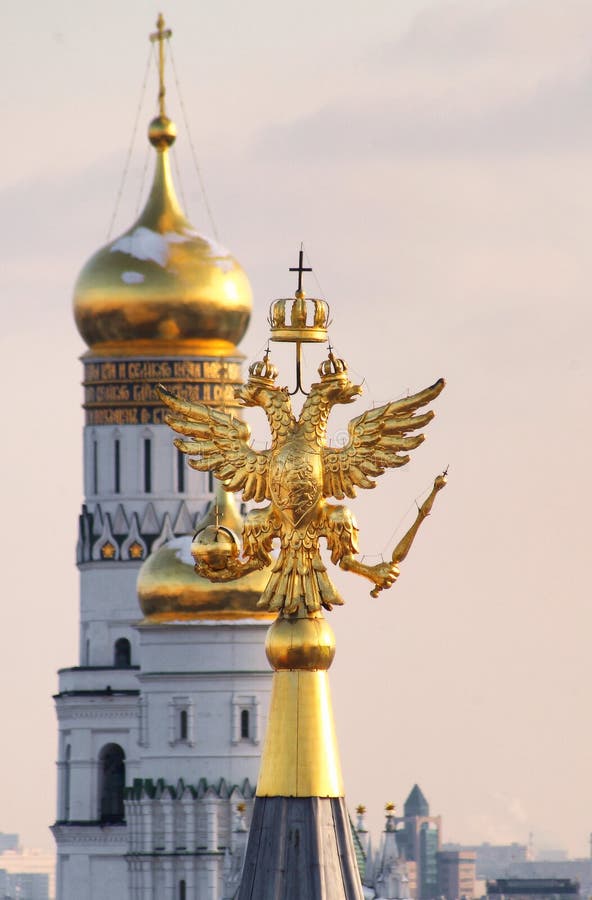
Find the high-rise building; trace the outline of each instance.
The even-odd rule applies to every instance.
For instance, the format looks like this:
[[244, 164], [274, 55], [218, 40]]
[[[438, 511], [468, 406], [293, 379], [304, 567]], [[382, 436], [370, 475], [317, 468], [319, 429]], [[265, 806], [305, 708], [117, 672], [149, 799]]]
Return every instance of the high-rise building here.
[[471, 900], [475, 895], [475, 863], [476, 855], [474, 851], [453, 850], [449, 851], [440, 851], [437, 855], [438, 896], [450, 900], [460, 900], [464, 898]]
[[429, 804], [419, 786], [415, 783], [404, 805], [404, 815], [395, 819], [397, 831], [397, 842], [406, 859], [416, 863], [417, 895], [418, 900], [429, 900], [438, 896], [438, 880], [437, 857], [441, 843], [441, 816], [430, 816]]
[[256, 606], [267, 576], [260, 572], [221, 586], [195, 576], [190, 550], [193, 531], [216, 519], [230, 529], [242, 528], [232, 497], [222, 492], [215, 501], [211, 476], [188, 468], [175, 447], [154, 387], [161, 381], [178, 395], [216, 407], [234, 404], [233, 386], [241, 381], [241, 355], [237, 348], [250, 319], [251, 293], [246, 275], [230, 253], [197, 233], [178, 204], [170, 171], [169, 151], [177, 133], [165, 110], [164, 53], [168, 32], [160, 16], [155, 35], [160, 61], [159, 113], [149, 125], [149, 139], [155, 153], [154, 179], [144, 208], [134, 225], [90, 258], [73, 291], [76, 325], [88, 348], [83, 356], [84, 410], [84, 498], [80, 520], [77, 560], [80, 576], [80, 635], [78, 664], [60, 670], [56, 706], [58, 722], [58, 804], [53, 832], [57, 847], [57, 900], [150, 900], [212, 900], [231, 895], [238, 878], [264, 731], [271, 673], [264, 662], [263, 644], [269, 616]]

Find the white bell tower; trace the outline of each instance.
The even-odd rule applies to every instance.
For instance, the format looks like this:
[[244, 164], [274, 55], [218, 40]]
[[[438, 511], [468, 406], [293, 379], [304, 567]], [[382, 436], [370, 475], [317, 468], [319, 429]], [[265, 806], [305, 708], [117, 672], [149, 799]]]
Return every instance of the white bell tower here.
[[[189, 469], [175, 447], [154, 388], [160, 381], [182, 396], [217, 406], [233, 404], [233, 387], [241, 381], [241, 356], [236, 347], [248, 325], [252, 299], [247, 277], [231, 255], [196, 232], [179, 206], [170, 174], [169, 151], [177, 131], [165, 112], [164, 46], [170, 34], [160, 16], [154, 36], [160, 56], [159, 114], [149, 125], [149, 139], [156, 153], [154, 179], [144, 210], [129, 230], [93, 255], [80, 274], [74, 292], [75, 321], [88, 349], [84, 356], [84, 500], [80, 517], [77, 563], [80, 573], [80, 641], [78, 665], [60, 670], [56, 704], [58, 723], [58, 803], [54, 834], [58, 852], [57, 900], [178, 900], [219, 900], [233, 887], [256, 780], [271, 677], [263, 659], [267, 616], [255, 607], [266, 578], [265, 572], [220, 587], [196, 578], [189, 550], [192, 533], [212, 502], [215, 489], [209, 476]], [[222, 516], [240, 530], [240, 519], [231, 498], [219, 497]]]

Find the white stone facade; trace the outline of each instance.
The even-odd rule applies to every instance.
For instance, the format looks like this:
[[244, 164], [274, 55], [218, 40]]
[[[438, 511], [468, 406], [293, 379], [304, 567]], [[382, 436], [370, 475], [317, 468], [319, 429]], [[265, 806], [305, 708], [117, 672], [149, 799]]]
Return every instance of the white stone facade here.
[[180, 476], [178, 457], [167, 425], [86, 426], [84, 437], [84, 473], [85, 495], [77, 554], [80, 573], [80, 645], [78, 666], [61, 670], [56, 704], [58, 723], [58, 792], [56, 824], [52, 827], [57, 846], [57, 900], [223, 900], [236, 890], [259, 765], [260, 743], [264, 734], [272, 674], [264, 657], [265, 623], [246, 619], [225, 622], [202, 620], [162, 625], [143, 624], [136, 594], [136, 580], [143, 558], [174, 536], [191, 533], [212, 493], [209, 476], [186, 468]]

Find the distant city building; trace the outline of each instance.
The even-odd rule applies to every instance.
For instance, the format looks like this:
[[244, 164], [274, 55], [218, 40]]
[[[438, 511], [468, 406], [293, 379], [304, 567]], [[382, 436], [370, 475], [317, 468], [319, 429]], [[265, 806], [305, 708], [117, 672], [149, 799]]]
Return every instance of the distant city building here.
[[19, 836], [15, 834], [8, 835], [4, 834], [0, 836], [5, 839], [0, 846], [7, 846], [10, 848], [0, 852], [0, 900], [13, 900], [13, 896], [19, 900], [47, 900], [55, 895], [54, 887], [55, 881], [55, 855], [39, 850], [23, 848], [19, 846]]
[[496, 898], [513, 898], [513, 900], [545, 900], [545, 898], [554, 898], [558, 900], [565, 898], [569, 900], [580, 897], [580, 887], [577, 881], [567, 878], [507, 878], [487, 882], [487, 897]]
[[[354, 838], [364, 857], [361, 873], [366, 897], [381, 900], [389, 898], [410, 898], [414, 900], [434, 900], [439, 896], [438, 857], [441, 839], [441, 816], [430, 816], [429, 803], [416, 783], [405, 802], [403, 816], [396, 816], [394, 804], [387, 804], [386, 823], [378, 849], [374, 853], [365, 822], [365, 807], [359, 806], [357, 810], [357, 821], [354, 831]], [[474, 860], [472, 861], [472, 883], [474, 888]], [[463, 869], [462, 878], [466, 881], [467, 874]]]
[[555, 860], [539, 860], [516, 863], [509, 867], [508, 876], [514, 879], [550, 879], [573, 880], [579, 882], [581, 897], [592, 897], [592, 859], [588, 858], [581, 859]]
[[469, 900], [475, 896], [475, 865], [476, 855], [474, 851], [464, 850], [444, 850], [437, 853], [437, 866], [438, 896], [447, 900], [459, 900], [464, 897]]
[[420, 900], [430, 900], [438, 896], [438, 884], [437, 855], [441, 848], [441, 816], [430, 816], [429, 804], [419, 786], [415, 784], [404, 805], [404, 816], [395, 818], [397, 844], [405, 860], [415, 862], [417, 885], [415, 896]]
[[548, 861], [553, 862], [562, 861], [566, 861], [568, 857], [567, 851], [557, 848], [546, 848], [548, 849], [539, 850], [536, 855], [536, 861]]
[[18, 850], [19, 838], [18, 834], [14, 834], [4, 833], [0, 832], [0, 854], [6, 851], [11, 850]]
[[492, 879], [501, 878], [508, 875], [511, 865], [528, 861], [528, 846], [519, 843], [503, 844], [497, 844], [484, 843], [477, 845], [467, 845], [455, 843], [445, 843], [441, 849], [445, 851], [467, 851], [475, 853], [476, 873], [476, 879]]
[[49, 900], [49, 875], [38, 873], [9, 873], [4, 869], [0, 869], [0, 900]]

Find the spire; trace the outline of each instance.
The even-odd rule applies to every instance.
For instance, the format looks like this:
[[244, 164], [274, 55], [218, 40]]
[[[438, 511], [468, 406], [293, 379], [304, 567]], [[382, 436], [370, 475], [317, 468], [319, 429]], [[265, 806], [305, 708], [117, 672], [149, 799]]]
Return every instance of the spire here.
[[386, 899], [399, 900], [409, 897], [407, 866], [400, 856], [396, 836], [395, 805], [390, 802], [385, 805], [386, 819], [385, 826], [382, 836], [380, 851], [376, 859], [373, 882], [373, 886], [378, 897]]
[[150, 41], [158, 44], [158, 59], [159, 87], [158, 96], [159, 114], [150, 124], [148, 133], [151, 144], [158, 150], [163, 151], [173, 144], [177, 134], [175, 124], [167, 117], [165, 102], [166, 90], [164, 74], [165, 60], [165, 43], [172, 35], [172, 30], [164, 28], [164, 18], [160, 13], [157, 20], [157, 31], [150, 35]]
[[404, 814], [406, 817], [419, 816], [429, 816], [429, 805], [425, 797], [418, 784], [416, 783], [412, 789], [404, 805]]

